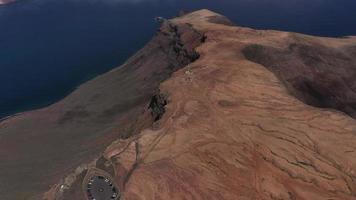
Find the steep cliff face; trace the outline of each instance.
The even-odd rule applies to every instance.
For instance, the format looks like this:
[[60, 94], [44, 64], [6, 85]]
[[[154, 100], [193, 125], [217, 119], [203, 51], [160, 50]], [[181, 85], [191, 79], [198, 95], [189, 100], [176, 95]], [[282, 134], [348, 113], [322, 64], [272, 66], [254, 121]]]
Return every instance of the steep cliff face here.
[[188, 25], [182, 24], [175, 25], [165, 21], [152, 40], [142, 49], [122, 66], [96, 78], [81, 86], [70, 95], [61, 101], [49, 107], [35, 111], [23, 113], [0, 122], [0, 200], [6, 200], [41, 199], [44, 192], [57, 185], [63, 189], [74, 182], [76, 176], [81, 174], [93, 160], [98, 159], [107, 146], [117, 139], [130, 137], [142, 129], [150, 126], [156, 117], [163, 114], [147, 110], [153, 97], [159, 95], [159, 83], [170, 77], [171, 73], [200, 57], [194, 50], [202, 41], [203, 35]]
[[[260, 199], [323, 200], [327, 199], [356, 200], [356, 121], [346, 114], [353, 115], [353, 81], [355, 66], [354, 53], [356, 38], [337, 39], [314, 37], [284, 32], [255, 30], [233, 26], [226, 18], [207, 10], [201, 10], [169, 21], [176, 26], [187, 26], [204, 35], [204, 42], [195, 49], [200, 55], [199, 59], [179, 70], [160, 85], [160, 95], [151, 101], [157, 117], [152, 127], [142, 131], [136, 136], [116, 141], [109, 146], [102, 155], [107, 165], [90, 169], [109, 174], [121, 194], [121, 199], [133, 200], [182, 199], [226, 199], [230, 200], [243, 199]], [[74, 198], [86, 199], [84, 192]], [[70, 195], [65, 199], [74, 199]], [[348, 114], [333, 109], [338, 109]]]

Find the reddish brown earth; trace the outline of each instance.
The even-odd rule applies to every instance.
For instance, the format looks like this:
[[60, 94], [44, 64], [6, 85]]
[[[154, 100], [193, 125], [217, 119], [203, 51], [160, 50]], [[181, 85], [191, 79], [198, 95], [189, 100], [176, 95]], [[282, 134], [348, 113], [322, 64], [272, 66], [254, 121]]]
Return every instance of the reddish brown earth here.
[[[120, 68], [86, 84], [63, 101], [49, 108], [17, 116], [1, 123], [0, 133], [8, 142], [0, 143], [1, 158], [7, 155], [5, 163], [13, 164], [11, 171], [8, 165], [0, 164], [0, 177], [10, 177], [7, 173], [28, 175], [21, 170], [35, 170], [39, 175], [22, 179], [18, 175], [15, 180], [21, 180], [22, 185], [29, 185], [31, 181], [44, 181], [40, 188], [31, 187], [28, 191], [39, 194], [47, 183], [55, 184], [50, 190], [43, 194], [43, 199], [86, 200], [83, 189], [89, 174], [103, 174], [112, 178], [121, 193], [121, 199], [132, 200], [153, 200], [180, 199], [214, 200], [218, 199], [235, 200], [356, 200], [356, 124], [354, 112], [355, 60], [356, 38], [322, 38], [287, 32], [256, 30], [235, 26], [226, 18], [207, 10], [201, 10], [166, 22], [153, 40], [141, 51]], [[108, 105], [106, 111], [116, 116], [109, 125], [101, 122], [91, 106], [98, 109], [112, 101], [122, 101], [121, 110]], [[138, 104], [130, 100], [140, 94], [134, 91], [147, 91], [147, 86], [150, 92]], [[30, 152], [25, 155], [35, 159], [31, 160], [22, 155], [33, 149], [35, 145], [41, 145], [42, 151]], [[99, 99], [94, 103], [84, 101], [99, 91]], [[14, 185], [6, 187], [11, 193], [1, 190], [0, 195], [15, 194]], [[92, 148], [103, 149], [108, 142], [113, 142], [101, 153], [93, 154]], [[124, 124], [130, 124], [130, 133], [117, 127]], [[54, 145], [59, 138], [63, 139], [55, 147], [42, 145], [49, 141]], [[43, 149], [59, 157], [43, 157]], [[119, 91], [128, 80], [129, 91]], [[177, 70], [170, 78], [168, 73], [162, 74], [165, 68], [170, 72]], [[77, 140], [71, 142], [72, 147], [66, 143], [70, 137]], [[96, 125], [96, 127], [84, 132], [79, 130]], [[22, 138], [11, 135], [23, 131]], [[132, 86], [134, 80], [140, 80], [138, 86]], [[181, 63], [170, 69], [168, 64]], [[81, 148], [74, 145], [92, 144]], [[159, 86], [161, 92], [152, 92]], [[85, 105], [85, 109], [77, 108], [78, 105]], [[59, 132], [69, 137], [57, 136]], [[6, 129], [13, 131], [3, 135]], [[147, 82], [153, 76], [155, 81]], [[114, 90], [120, 93], [116, 98]], [[107, 82], [110, 77], [116, 80]], [[116, 132], [109, 135], [109, 130]], [[63, 113], [62, 108], [69, 109]], [[35, 166], [25, 168], [30, 164]]]

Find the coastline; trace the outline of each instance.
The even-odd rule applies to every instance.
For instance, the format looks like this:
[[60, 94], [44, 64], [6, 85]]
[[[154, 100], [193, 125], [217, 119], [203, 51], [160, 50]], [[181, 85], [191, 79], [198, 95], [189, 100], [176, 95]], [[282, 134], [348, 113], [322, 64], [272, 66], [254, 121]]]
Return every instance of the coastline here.
[[97, 78], [107, 73], [109, 73], [113, 70], [120, 68], [120, 66], [124, 64], [124, 63], [117, 66], [113, 66], [112, 68], [107, 71], [95, 74], [93, 74], [90, 76], [78, 82], [74, 87], [67, 89], [68, 90], [64, 94], [58, 95], [52, 98], [52, 100], [42, 101], [43, 102], [34, 103], [31, 105], [23, 106], [23, 108], [18, 109], [14, 109], [13, 112], [9, 112], [8, 114], [3, 113], [5, 114], [0, 113], [0, 123], [9, 119], [16, 116], [28, 113], [47, 108], [57, 103], [59, 103], [68, 96], [75, 91], [80, 87], [88, 82]]

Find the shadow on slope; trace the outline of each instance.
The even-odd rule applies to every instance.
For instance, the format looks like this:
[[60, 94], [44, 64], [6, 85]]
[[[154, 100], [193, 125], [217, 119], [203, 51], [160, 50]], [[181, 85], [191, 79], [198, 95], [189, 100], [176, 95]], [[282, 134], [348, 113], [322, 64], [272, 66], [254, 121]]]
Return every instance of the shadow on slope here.
[[243, 53], [248, 60], [258, 63], [264, 66], [274, 73], [286, 86], [290, 93], [307, 104], [318, 107], [325, 108], [331, 108], [339, 110], [346, 113], [356, 119], [356, 46], [348, 46], [338, 49], [325, 46], [321, 44], [311, 43], [300, 43], [296, 42], [289, 44], [287, 48], [281, 49], [269, 46], [255, 45], [250, 45], [243, 49]]

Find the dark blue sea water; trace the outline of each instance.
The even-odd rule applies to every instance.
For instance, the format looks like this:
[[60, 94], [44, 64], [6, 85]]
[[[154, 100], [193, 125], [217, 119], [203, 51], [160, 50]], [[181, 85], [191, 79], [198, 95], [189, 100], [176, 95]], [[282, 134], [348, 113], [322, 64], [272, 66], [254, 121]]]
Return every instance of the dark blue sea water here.
[[18, 112], [45, 106], [54, 102], [64, 97], [80, 84], [123, 63], [126, 59], [146, 43], [152, 37], [157, 27], [153, 20], [155, 16], [172, 17], [180, 10], [191, 10], [206, 8], [219, 12], [227, 16], [239, 25], [262, 29], [276, 29], [325, 36], [335, 36], [356, 35], [356, 0], [350, 0], [187, 0], [19, 0], [19, 2], [5, 6], [0, 6], [0, 118]]

